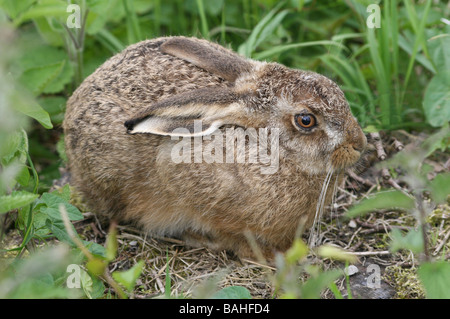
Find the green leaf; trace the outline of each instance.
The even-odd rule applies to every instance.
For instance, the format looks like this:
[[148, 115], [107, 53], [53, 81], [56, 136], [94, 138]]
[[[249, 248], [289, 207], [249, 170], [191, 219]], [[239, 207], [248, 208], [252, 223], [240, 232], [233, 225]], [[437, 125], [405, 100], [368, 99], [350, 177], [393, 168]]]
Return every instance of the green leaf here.
[[320, 292], [327, 287], [337, 279], [344, 274], [339, 270], [333, 270], [331, 271], [327, 271], [319, 273], [319, 275], [312, 277], [305, 282], [301, 287], [301, 297], [304, 299], [316, 299], [320, 298]]
[[30, 172], [27, 166], [25, 165], [21, 165], [18, 167], [20, 167], [18, 172], [16, 176], [15, 175], [15, 180], [22, 186], [24, 187], [27, 186], [30, 180], [31, 174], [30, 176]]
[[93, 254], [101, 257], [106, 258], [106, 248], [101, 245], [94, 242], [87, 241], [83, 240], [81, 240], [84, 246]]
[[212, 297], [212, 299], [252, 299], [252, 297], [249, 291], [249, 290], [244, 287], [240, 286], [229, 286], [231, 287], [226, 287], [222, 289], [215, 293]]
[[304, 241], [300, 239], [296, 239], [293, 244], [288, 250], [285, 255], [286, 261], [291, 264], [295, 263], [300, 260], [304, 258], [308, 253], [308, 248]]
[[428, 40], [430, 49], [430, 55], [436, 67], [438, 73], [443, 70], [450, 70], [450, 54], [449, 56], [450, 48], [450, 34], [441, 34], [432, 38]]
[[67, 100], [63, 97], [59, 96], [48, 96], [50, 97], [46, 97], [40, 98], [39, 97], [38, 102], [42, 107], [49, 115], [52, 123], [56, 125], [63, 123], [65, 109]]
[[23, 103], [19, 102], [14, 104], [14, 109], [21, 113], [22, 113], [38, 121], [41, 125], [47, 129], [49, 129], [53, 128], [49, 115], [44, 109], [42, 109], [40, 105], [33, 101], [32, 101], [28, 103]]
[[439, 174], [430, 182], [431, 196], [434, 202], [439, 204], [445, 202], [450, 193], [450, 173], [441, 173], [443, 174]]
[[37, 30], [42, 38], [44, 39], [45, 43], [47, 43], [53, 47], [62, 47], [64, 44], [64, 39], [61, 33], [57, 29], [56, 31], [54, 25], [53, 27], [54, 22], [50, 19], [42, 17], [41, 18], [37, 18], [33, 19], [33, 21], [35, 25]]
[[[47, 84], [43, 90], [43, 93], [49, 94], [53, 94], [58, 93], [64, 90], [64, 88], [67, 84], [71, 82], [74, 75], [74, 70], [71, 64], [67, 62], [67, 60], [62, 61], [64, 62], [61, 72], [51, 81]], [[64, 104], [64, 109], [65, 107], [65, 102]]]
[[402, 249], [410, 250], [414, 253], [418, 253], [422, 252], [424, 248], [423, 236], [421, 230], [410, 230], [404, 237], [402, 233], [399, 229], [393, 229], [391, 232], [391, 237], [392, 241], [390, 245], [390, 252], [396, 252]]
[[74, 75], [73, 67], [70, 63], [66, 52], [62, 49], [53, 47], [46, 45], [38, 45], [34, 46], [31, 46], [29, 50], [25, 51], [18, 60], [18, 68], [24, 72], [19, 79], [23, 85], [32, 91], [36, 96], [40, 93], [57, 93], [62, 91], [66, 85], [70, 83]]
[[24, 72], [19, 79], [22, 84], [32, 92], [36, 96], [43, 92], [47, 85], [57, 78], [61, 73], [65, 65], [65, 61], [61, 61], [43, 66], [37, 66], [29, 69]]
[[61, 220], [61, 214], [59, 208], [60, 204], [64, 205], [67, 211], [69, 219], [74, 221], [78, 220], [82, 220], [84, 218], [80, 211], [74, 206], [69, 203], [63, 198], [53, 193], [44, 193], [41, 197], [37, 205], [42, 204], [42, 203], [46, 205], [40, 207], [40, 211], [46, 214], [53, 220], [57, 221]]
[[375, 194], [355, 205], [346, 213], [346, 217], [351, 218], [373, 211], [383, 209], [388, 209], [399, 208], [408, 210], [415, 207], [415, 202], [413, 198], [406, 194], [397, 190], [390, 191], [380, 192]]
[[28, 9], [36, 0], [2, 0], [0, 3], [1, 6], [12, 19], [14, 19], [21, 13]]
[[450, 121], [450, 70], [440, 70], [429, 83], [426, 89], [423, 101], [423, 106], [426, 118], [429, 124], [435, 127], [439, 127], [442, 126]]
[[[50, 230], [57, 239], [68, 244], [72, 247], [77, 247], [76, 245], [68, 233], [62, 220], [52, 220], [47, 218], [45, 222], [46, 226], [46, 228]], [[72, 229], [74, 234], [76, 234], [76, 231], [72, 224], [69, 225]]]
[[13, 132], [7, 136], [6, 140], [2, 140], [1, 150], [1, 154], [3, 154], [1, 161], [2, 164], [5, 165], [9, 164], [14, 158], [21, 164], [25, 164], [27, 160], [27, 154], [29, 145], [28, 141], [28, 137], [26, 131], [22, 129], [16, 132]]
[[102, 282], [102, 281], [94, 277], [91, 277], [87, 272], [82, 269], [81, 268], [80, 275], [80, 279], [83, 291], [89, 299], [96, 299], [102, 297], [104, 293], [105, 287]]
[[418, 269], [418, 274], [421, 281], [425, 289], [427, 298], [434, 299], [450, 299], [450, 263], [444, 260], [432, 263], [425, 263], [421, 265]]
[[[86, 31], [88, 35], [93, 35], [101, 31], [109, 20], [113, 20], [122, 19], [125, 15], [125, 11], [123, 6], [120, 2], [120, 0], [92, 0], [87, 2], [90, 10], [87, 17], [86, 26]], [[107, 12], [110, 14], [103, 14]]]
[[118, 250], [117, 233], [116, 229], [111, 229], [108, 234], [106, 242], [106, 258], [108, 261], [112, 261], [116, 258], [117, 250]]
[[86, 266], [90, 274], [92, 274], [95, 276], [99, 276], [103, 275], [107, 266], [107, 263], [103, 260], [99, 258], [93, 258], [87, 262]]
[[61, 1], [57, 0], [40, 0], [38, 3], [22, 13], [13, 21], [16, 26], [18, 26], [22, 23], [32, 19], [46, 17], [57, 17], [64, 18], [67, 16], [66, 7], [67, 9], [67, 4]]
[[64, 201], [69, 202], [71, 198], [71, 192], [69, 184], [66, 184], [61, 188], [52, 192], [51, 194], [54, 195], [61, 197]]
[[30, 204], [33, 202], [37, 199], [39, 195], [37, 194], [30, 193], [25, 191], [16, 191], [14, 192], [13, 192], [9, 195], [0, 196], [0, 213], [5, 213], [11, 210], [19, 208]]
[[112, 273], [112, 277], [118, 282], [124, 286], [128, 291], [132, 291], [135, 285], [136, 281], [139, 277], [142, 271], [144, 265], [144, 261], [141, 259], [138, 263], [128, 270], [126, 271], [121, 272], [115, 271], [117, 272]]

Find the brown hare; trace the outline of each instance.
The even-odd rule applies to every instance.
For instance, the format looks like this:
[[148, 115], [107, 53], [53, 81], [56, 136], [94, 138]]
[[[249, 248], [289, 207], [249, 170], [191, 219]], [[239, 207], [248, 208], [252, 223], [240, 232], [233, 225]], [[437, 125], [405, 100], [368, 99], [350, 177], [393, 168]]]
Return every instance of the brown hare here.
[[247, 238], [249, 233], [266, 256], [289, 248], [299, 228], [309, 228], [317, 218], [321, 209], [331, 201], [333, 184], [341, 178], [345, 168], [355, 164], [366, 144], [366, 138], [350, 110], [343, 93], [333, 81], [317, 73], [289, 68], [276, 63], [268, 63], [247, 59], [217, 44], [200, 39], [183, 37], [165, 37], [136, 43], [108, 60], [83, 82], [68, 101], [64, 123], [65, 143], [73, 184], [80, 190], [93, 211], [121, 220], [133, 222], [152, 234], [182, 238], [190, 245], [203, 245], [218, 249], [230, 250], [241, 256], [253, 256]]

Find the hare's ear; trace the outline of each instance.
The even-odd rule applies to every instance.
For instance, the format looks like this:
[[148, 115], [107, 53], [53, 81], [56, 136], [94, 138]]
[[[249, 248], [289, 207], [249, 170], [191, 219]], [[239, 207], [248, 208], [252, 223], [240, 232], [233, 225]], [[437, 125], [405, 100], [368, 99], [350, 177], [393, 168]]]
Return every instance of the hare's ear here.
[[161, 45], [161, 51], [189, 62], [211, 73], [219, 76], [228, 81], [233, 82], [243, 73], [251, 72], [253, 68], [253, 63], [246, 59], [231, 51], [212, 43], [205, 43], [197, 39], [193, 39], [182, 37], [174, 37], [169, 39]]
[[159, 135], [178, 136], [201, 136], [208, 135], [212, 133], [221, 126], [225, 124], [235, 124], [242, 125], [241, 121], [243, 117], [243, 105], [238, 95], [230, 89], [218, 88], [205, 88], [179, 94], [158, 102], [152, 105], [144, 111], [136, 115], [136, 117], [124, 122], [129, 134], [146, 133]]

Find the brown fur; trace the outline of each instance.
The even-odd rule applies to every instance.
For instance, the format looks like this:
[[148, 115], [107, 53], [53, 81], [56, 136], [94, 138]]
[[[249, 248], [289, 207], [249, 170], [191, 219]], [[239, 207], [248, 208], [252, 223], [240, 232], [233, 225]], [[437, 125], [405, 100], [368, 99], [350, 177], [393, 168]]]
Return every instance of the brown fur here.
[[[135, 222], [151, 233], [181, 237], [193, 244], [208, 245], [215, 248], [232, 250], [241, 255], [251, 254], [244, 234], [250, 230], [265, 253], [289, 248], [299, 226], [309, 227], [314, 219], [317, 203], [327, 171], [333, 166], [338, 176], [343, 168], [355, 163], [366, 142], [365, 137], [350, 111], [343, 93], [334, 82], [316, 73], [290, 69], [275, 63], [266, 63], [245, 59], [219, 45], [193, 38], [171, 37], [145, 41], [131, 46], [107, 61], [80, 85], [68, 102], [64, 125], [66, 149], [74, 184], [83, 194], [91, 208], [96, 212]], [[201, 135], [206, 134], [208, 128], [220, 127], [223, 132], [226, 127], [261, 128], [280, 128], [279, 170], [273, 174], [261, 174], [261, 163], [174, 163], [170, 156], [172, 148], [178, 142], [169, 136], [175, 127], [192, 128], [193, 119], [201, 119], [205, 124]], [[293, 116], [302, 112], [313, 113], [317, 119], [318, 126], [307, 132], [295, 126], [292, 121]], [[142, 124], [146, 124], [146, 133], [136, 129]], [[332, 192], [328, 190], [326, 204], [330, 201]], [[203, 147], [207, 146], [210, 141], [204, 140]]]

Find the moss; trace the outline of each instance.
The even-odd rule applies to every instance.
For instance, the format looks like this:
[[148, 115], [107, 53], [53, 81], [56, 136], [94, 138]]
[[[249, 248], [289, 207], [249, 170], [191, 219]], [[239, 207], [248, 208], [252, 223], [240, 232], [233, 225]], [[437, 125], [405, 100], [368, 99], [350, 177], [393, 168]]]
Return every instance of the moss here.
[[403, 268], [398, 265], [387, 266], [383, 278], [387, 282], [392, 286], [393, 286], [396, 292], [396, 298], [401, 299], [421, 299], [425, 298], [425, 293], [423, 288], [418, 278], [416, 268]]
[[449, 204], [444, 204], [442, 205], [438, 205], [438, 206], [429, 216], [427, 221], [431, 224], [438, 225], [439, 225], [444, 219], [445, 223], [450, 222], [450, 208]]

